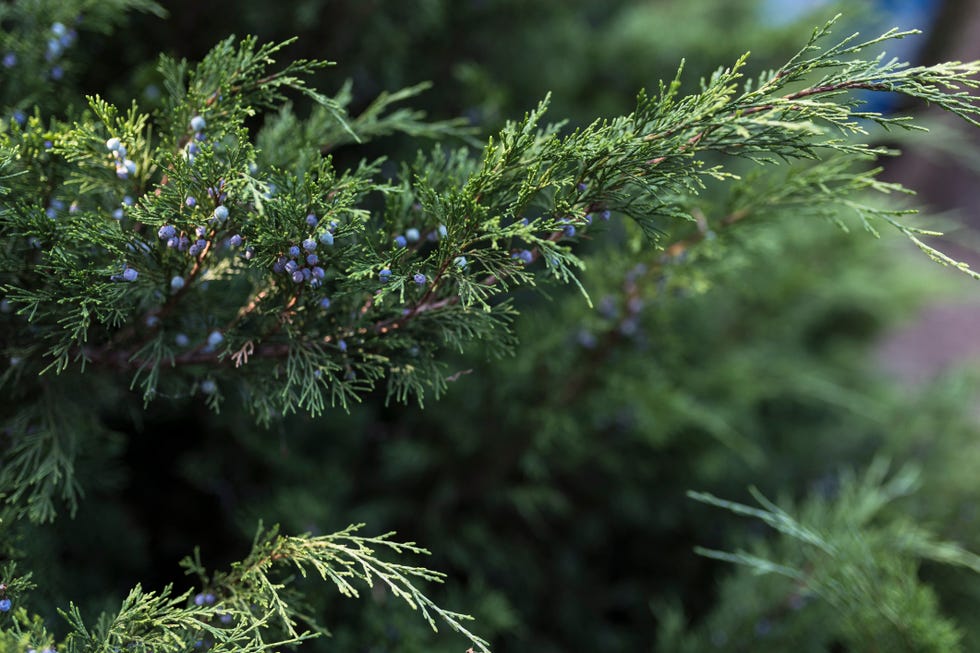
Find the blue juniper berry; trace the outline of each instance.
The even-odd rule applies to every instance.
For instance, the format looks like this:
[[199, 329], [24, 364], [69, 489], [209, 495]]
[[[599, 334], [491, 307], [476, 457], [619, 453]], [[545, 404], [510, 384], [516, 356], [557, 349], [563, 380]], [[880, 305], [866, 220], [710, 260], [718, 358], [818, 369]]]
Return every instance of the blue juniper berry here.
[[319, 235], [319, 241], [323, 244], [331, 247], [334, 243], [334, 237], [332, 233], [327, 230]]

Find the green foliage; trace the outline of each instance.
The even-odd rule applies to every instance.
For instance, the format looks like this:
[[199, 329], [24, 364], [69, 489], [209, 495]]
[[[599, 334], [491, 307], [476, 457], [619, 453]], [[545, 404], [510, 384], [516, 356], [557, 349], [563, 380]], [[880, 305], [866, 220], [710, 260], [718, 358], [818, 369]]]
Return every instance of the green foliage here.
[[[196, 66], [164, 55], [157, 66], [163, 89], [154, 112], [90, 95], [82, 108], [30, 89], [30, 74], [2, 102], [5, 112], [33, 107], [30, 117], [5, 120], [0, 136], [4, 204], [0, 207], [1, 352], [11, 363], [1, 374], [0, 487], [4, 519], [26, 534], [55, 518], [59, 501], [75, 512], [86, 484], [79, 480], [119, 456], [113, 429], [94, 411], [133, 391], [144, 409], [199, 401], [237, 423], [240, 408], [262, 425], [280, 424], [293, 413], [345, 421], [339, 410], [437, 397], [473, 370], [476, 402], [449, 411], [441, 428], [456, 437], [462, 414], [504, 427], [498, 459], [481, 461], [478, 432], [458, 438], [476, 470], [460, 497], [442, 498], [463, 515], [469, 502], [519, 467], [522, 477], [500, 501], [529, 528], [547, 533], [549, 519], [570, 516], [572, 501], [553, 468], [584, 466], [593, 459], [582, 423], [617, 436], [622, 421], [641, 425], [627, 449], [658, 450], [694, 434], [718, 442], [743, 470], [758, 471], [772, 454], [751, 432], [765, 426], [743, 417], [748, 408], [789, 398], [863, 409], [857, 389], [797, 375], [790, 359], [777, 366], [761, 347], [722, 356], [728, 333], [751, 333], [751, 325], [719, 319], [716, 285], [781, 250], [767, 242], [785, 223], [815, 217], [861, 225], [877, 236], [876, 223], [891, 224], [934, 259], [980, 276], [921, 240], [936, 233], [910, 224], [902, 186], [880, 180], [874, 160], [893, 153], [867, 140], [868, 127], [916, 129], [909, 119], [862, 110], [862, 92], [895, 92], [923, 100], [978, 126], [977, 62], [910, 67], [871, 52], [881, 44], [914, 33], [894, 29], [875, 39], [830, 41], [831, 20], [786, 64], [746, 79], [747, 56], [703, 79], [697, 93], [683, 94], [682, 71], [651, 94], [641, 92], [631, 113], [574, 128], [546, 123], [547, 97], [521, 120], [506, 122], [483, 147], [459, 120], [427, 121], [423, 112], [397, 106], [426, 89], [420, 84], [384, 94], [357, 110], [349, 83], [329, 97], [308, 83], [328, 62], [304, 58], [274, 67], [290, 41], [261, 46], [255, 37], [225, 38]], [[185, 650], [200, 641], [209, 648], [247, 651], [294, 645], [326, 632], [307, 575], [332, 583], [341, 595], [356, 597], [359, 586], [406, 601], [433, 629], [442, 622], [486, 652], [489, 644], [463, 626], [468, 616], [440, 608], [413, 583], [442, 580], [443, 574], [378, 558], [375, 552], [426, 553], [412, 543], [358, 536], [353, 526], [330, 535], [283, 536], [260, 528], [249, 553], [227, 571], [209, 574], [198, 556], [184, 561], [201, 592], [134, 588], [118, 608], [89, 618], [76, 603], [64, 610], [66, 650]], [[789, 579], [792, 589], [772, 583], [761, 596], [818, 595], [841, 614], [818, 641], [892, 650], [954, 650], [960, 637], [917, 572], [920, 559], [977, 567], [975, 557], [902, 519], [875, 522], [887, 503], [913, 489], [910, 475], [887, 481], [879, 464], [863, 480], [844, 479], [840, 500], [807, 502], [797, 519], [759, 496], [763, 511], [698, 493], [696, 499], [764, 520], [784, 536], [749, 553], [702, 552]], [[30, 595], [29, 579], [8, 566], [1, 577], [17, 607], [3, 619], [2, 645], [10, 651], [49, 645], [54, 637], [23, 604]], [[381, 157], [348, 158], [349, 149], [395, 133], [440, 141], [435, 148], [391, 165]], [[587, 301], [558, 301], [552, 312], [575, 323], [575, 348], [553, 315], [522, 323], [530, 287], [567, 299], [565, 284], [584, 294]], [[663, 650], [700, 650], [714, 635], [683, 631], [677, 611], [667, 611], [661, 635]], [[500, 631], [518, 627], [529, 608], [487, 592], [484, 606]], [[495, 551], [478, 524], [459, 536], [505, 574], [511, 552]], [[717, 450], [683, 461], [702, 475], [728, 485]], [[726, 407], [714, 399], [748, 372], [781, 373], [752, 385]], [[278, 474], [304, 476], [309, 487], [324, 477], [320, 466], [293, 460]], [[600, 477], [645, 473], [621, 458], [598, 459]], [[641, 322], [667, 343], [653, 355], [636, 335]], [[635, 487], [621, 496], [625, 519], [642, 521]], [[412, 443], [402, 442], [382, 455], [426, 462]], [[39, 31], [24, 15], [12, 16], [22, 44]], [[532, 558], [520, 561], [532, 586], [547, 575]], [[528, 353], [493, 370], [479, 367], [514, 352], [520, 341]], [[509, 410], [515, 392], [534, 399], [534, 410]], [[699, 335], [720, 361], [680, 342]], [[747, 617], [725, 613], [717, 617], [727, 633]], [[307, 116], [292, 107], [298, 97], [314, 102]], [[448, 557], [465, 562], [473, 554], [460, 545]], [[732, 585], [748, 596], [755, 590], [735, 575]], [[156, 10], [155, 4], [126, 3], [113, 8]], [[607, 534], [596, 520], [584, 540]], [[590, 241], [603, 235], [614, 241], [606, 251]], [[694, 373], [701, 364], [714, 366], [710, 380]], [[110, 26], [93, 10], [92, 30]], [[60, 16], [42, 7], [39, 23]], [[30, 557], [5, 545], [6, 558]], [[665, 307], [673, 295], [695, 299]]]

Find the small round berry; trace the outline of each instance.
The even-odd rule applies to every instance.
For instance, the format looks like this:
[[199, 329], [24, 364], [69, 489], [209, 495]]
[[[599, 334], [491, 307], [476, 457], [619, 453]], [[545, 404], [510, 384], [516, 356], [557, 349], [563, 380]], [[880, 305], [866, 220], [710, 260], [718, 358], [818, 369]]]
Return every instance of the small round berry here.
[[302, 283], [304, 280], [304, 274], [303, 274], [305, 270], [295, 270], [291, 275], [292, 280], [296, 283]]
[[138, 271], [133, 268], [128, 267], [124, 269], [122, 275], [123, 279], [129, 282], [132, 282], [136, 280], [138, 276]]
[[283, 267], [286, 272], [292, 274], [298, 270], [298, 263], [294, 260], [290, 260], [285, 263]]
[[174, 226], [168, 225], [164, 225], [159, 228], [158, 233], [158, 237], [161, 239], [168, 240], [172, 238], [176, 235], [176, 230]]
[[180, 238], [176, 237], [172, 237], [167, 240], [166, 244], [168, 248], [178, 248], [180, 245]]
[[307, 238], [302, 243], [303, 249], [307, 251], [307, 252], [311, 252], [315, 250], [317, 246], [317, 241], [311, 238]]
[[121, 161], [126, 157], [127, 153], [127, 148], [123, 145], [121, 143], [115, 152], [115, 157]]
[[204, 600], [205, 604], [209, 605], [213, 605], [216, 601], [216, 596], [212, 593], [209, 592], [204, 595]]
[[288, 252], [290, 257], [296, 258], [300, 256], [300, 250], [299, 246], [294, 245], [289, 248]]
[[160, 323], [160, 318], [156, 315], [151, 315], [146, 318], [145, 322], [147, 327], [152, 328], [157, 327]]
[[592, 213], [587, 213], [584, 217], [584, 218], [586, 225], [591, 225], [593, 221], [593, 218]]
[[306, 261], [308, 265], [314, 266], [318, 264], [319, 260], [318, 256], [315, 254], [310, 254], [306, 257]]
[[445, 225], [441, 224], [438, 227], [438, 233], [440, 237], [445, 238], [447, 235], [447, 228]]
[[120, 139], [116, 137], [112, 137], [106, 141], [105, 145], [108, 151], [116, 152], [121, 148], [121, 143]]
[[319, 235], [319, 241], [323, 244], [331, 247], [334, 243], [334, 236], [330, 231], [325, 231]]
[[185, 347], [190, 344], [190, 340], [187, 335], [182, 333], [175, 334], [175, 344], [179, 347]]
[[287, 259], [284, 257], [280, 257], [273, 265], [273, 273], [279, 274], [283, 273]]
[[425, 285], [427, 279], [425, 275], [421, 273], [417, 273], [413, 275], [413, 281], [418, 285]]
[[576, 234], [576, 230], [575, 226], [571, 225], [566, 225], [563, 230], [564, 235], [567, 237], [574, 237]]
[[50, 140], [45, 140], [43, 144], [44, 148], [47, 150], [49, 150], [53, 148], [53, 142]]
[[56, 22], [51, 25], [51, 31], [55, 36], [59, 37], [64, 36], [67, 32], [66, 27], [60, 22]]
[[177, 248], [179, 251], [183, 251], [187, 249], [189, 244], [189, 239], [186, 235], [181, 235], [178, 240]]
[[407, 241], [405, 237], [401, 235], [395, 236], [394, 243], [398, 248], [403, 248], [407, 246]]
[[12, 605], [12, 601], [7, 598], [3, 598], [5, 599], [0, 599], [0, 612], [7, 612], [11, 609]]
[[122, 220], [124, 216], [124, 214], [123, 209], [119, 208], [113, 211], [111, 215], [116, 220]]
[[420, 238], [420, 234], [418, 229], [414, 228], [408, 228], [405, 233], [405, 237], [408, 242], [417, 242]]
[[311, 227], [316, 227], [318, 223], [318, 220], [315, 214], [311, 213], [305, 217], [307, 225]]
[[529, 264], [533, 262], [533, 254], [529, 250], [525, 249], [513, 254], [512, 257], [521, 260], [524, 264]]
[[192, 196], [188, 196], [185, 200], [185, 205], [188, 207], [193, 207], [195, 206], [197, 202], [196, 198]]
[[313, 278], [312, 272], [309, 268], [302, 268], [300, 271], [303, 276], [303, 280], [305, 281], [309, 281]]
[[577, 188], [580, 192], [584, 192], [586, 191], [588, 187], [584, 182], [581, 182], [577, 184]]
[[201, 115], [197, 115], [192, 118], [190, 122], [190, 126], [193, 131], [198, 132], [202, 131], [206, 126], [206, 121]]
[[55, 219], [57, 216], [57, 210], [52, 207], [48, 207], [45, 211], [46, 216], [50, 219]]
[[341, 351], [346, 352], [347, 350], [347, 344], [345, 340], [341, 338], [338, 342], [338, 346]]
[[195, 233], [198, 238], [203, 238], [207, 233], [207, 229], [203, 226], [199, 226], [195, 228]]
[[187, 145], [186, 150], [189, 155], [195, 155], [199, 154], [200, 150], [199, 146], [193, 141]]
[[244, 256], [246, 260], [251, 260], [255, 257], [255, 252], [254, 248], [251, 247], [247, 247], [244, 253]]
[[229, 213], [227, 208], [223, 205], [215, 208], [213, 213], [213, 217], [218, 221], [223, 222], [227, 220]]
[[463, 269], [467, 266], [468, 262], [465, 256], [459, 256], [454, 259], [454, 264], [461, 269]]
[[602, 220], [607, 221], [609, 220], [611, 216], [611, 212], [608, 210], [603, 210], [600, 216]]
[[115, 168], [116, 174], [119, 179], [127, 179], [129, 175], [127, 168], [121, 164], [117, 164]]
[[174, 276], [170, 282], [170, 286], [173, 291], [178, 291], [182, 289], [185, 285], [185, 281], [183, 277], [179, 276]]
[[319, 305], [321, 309], [326, 310], [330, 308], [331, 304], [331, 299], [324, 297], [319, 300]]
[[235, 234], [229, 238], [229, 245], [236, 248], [241, 246], [243, 242], [242, 238], [239, 234]]
[[387, 282], [392, 275], [391, 269], [385, 268], [379, 272], [379, 277], [382, 282]]
[[233, 619], [232, 615], [228, 613], [222, 613], [219, 618], [220, 622], [227, 625], [231, 623]]
[[4, 55], [3, 60], [3, 66], [6, 68], [10, 68], [14, 67], [17, 63], [17, 55], [11, 52], [9, 52]]
[[322, 280], [325, 276], [325, 270], [321, 267], [317, 266], [312, 268], [311, 273], [314, 278]]
[[210, 333], [207, 339], [207, 344], [211, 347], [216, 347], [223, 342], [224, 338], [221, 332], [215, 330]]

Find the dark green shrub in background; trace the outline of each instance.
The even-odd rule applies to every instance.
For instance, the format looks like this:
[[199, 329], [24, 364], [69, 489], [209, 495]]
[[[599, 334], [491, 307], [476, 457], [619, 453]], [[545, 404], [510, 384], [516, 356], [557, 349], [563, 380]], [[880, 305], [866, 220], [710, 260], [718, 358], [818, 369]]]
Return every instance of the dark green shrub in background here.
[[[899, 243], [874, 241], [859, 226], [916, 223], [876, 179], [859, 133], [827, 148], [806, 121], [849, 123], [848, 96], [812, 95], [812, 108], [718, 95], [725, 73], [696, 102], [697, 79], [752, 48], [748, 78], [783, 66], [821, 15], [795, 25], [761, 21], [761, 7], [727, 2], [580, 2], [259, 3], [170, 6], [167, 19], [136, 3], [15, 3], [2, 9], [3, 51], [16, 57], [3, 71], [2, 348], [2, 525], [2, 645], [19, 651], [59, 644], [71, 650], [223, 648], [249, 650], [326, 626], [333, 635], [301, 644], [321, 650], [464, 650], [468, 640], [433, 632], [380, 581], [344, 603], [314, 567], [338, 571], [370, 543], [327, 535], [359, 521], [433, 550], [425, 565], [449, 574], [444, 586], [419, 585], [428, 597], [476, 616], [472, 630], [501, 650], [973, 650], [980, 637], [975, 611], [977, 551], [975, 385], [959, 377], [912, 396], [875, 371], [869, 352], [875, 338], [948, 281]], [[636, 121], [555, 141], [521, 142], [519, 126], [503, 126], [553, 91], [546, 120], [569, 120], [559, 134], [634, 110], [636, 89], [673, 76], [679, 59], [687, 60], [673, 114], [658, 99], [639, 107]], [[156, 64], [158, 51], [200, 59], [228, 33], [255, 34], [265, 44], [300, 34], [266, 67], [235, 39], [223, 42], [199, 68]], [[321, 234], [311, 251], [324, 261], [322, 286], [271, 272], [290, 248]], [[946, 102], [926, 75], [876, 70], [862, 85], [899, 84], [906, 93]], [[308, 565], [309, 577], [278, 576], [264, 564], [292, 560]], [[503, 128], [494, 142], [518, 154], [480, 161], [483, 139]], [[260, 521], [304, 537], [249, 540]], [[187, 570], [231, 569], [228, 576], [184, 577], [177, 563], [197, 546]], [[208, 247], [191, 256], [178, 241], [204, 226]], [[666, 141], [662, 155], [641, 138], [630, 140], [633, 126]], [[166, 601], [128, 592], [137, 581], [146, 592], [175, 587]], [[397, 90], [429, 80], [432, 89], [402, 99]], [[821, 71], [773, 97], [814, 87]], [[141, 127], [139, 110], [154, 110], [152, 132]], [[523, 177], [541, 186], [518, 202]], [[99, 93], [119, 107], [86, 101], [83, 93]], [[114, 136], [128, 148], [125, 156], [104, 146]], [[729, 521], [719, 507], [758, 519]], [[851, 29], [838, 23], [825, 48]], [[268, 75], [292, 64], [296, 78]], [[338, 60], [325, 69], [299, 58]], [[938, 67], [940, 81], [960, 72]]]

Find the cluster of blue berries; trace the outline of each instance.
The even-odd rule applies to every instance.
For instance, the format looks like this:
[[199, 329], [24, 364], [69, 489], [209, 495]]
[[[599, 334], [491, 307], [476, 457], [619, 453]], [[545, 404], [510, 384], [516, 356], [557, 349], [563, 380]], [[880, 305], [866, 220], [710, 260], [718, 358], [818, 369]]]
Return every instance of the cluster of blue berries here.
[[[289, 247], [285, 255], [279, 257], [273, 266], [273, 273], [288, 275], [295, 284], [307, 283], [312, 288], [317, 288], [321, 286], [326, 273], [324, 268], [320, 266], [320, 257], [316, 252], [320, 244], [328, 247], [334, 245], [335, 239], [332, 231], [337, 222], [331, 222], [329, 228], [322, 231], [315, 237], [311, 236], [306, 238], [299, 244], [294, 244]], [[309, 213], [305, 219], [306, 225], [314, 229], [319, 225], [319, 221], [315, 213]], [[330, 305], [327, 298], [325, 307], [321, 299], [321, 306], [325, 308]]]
[[[75, 41], [77, 37], [77, 33], [74, 29], [70, 29], [60, 22], [56, 22], [52, 24], [50, 29], [51, 35], [47, 42], [45, 57], [46, 61], [50, 62], [54, 62], [58, 60], [66, 49], [70, 47]], [[60, 80], [64, 74], [63, 68], [59, 65], [55, 63], [52, 67], [50, 73], [50, 77], [54, 80]]]
[[214, 594], [210, 592], [205, 593], [199, 593], [194, 597], [194, 601], [195, 605], [199, 606], [208, 605], [212, 605], [216, 602], [216, 598]]
[[112, 154], [115, 164], [116, 175], [121, 179], [126, 179], [135, 174], [137, 169], [135, 162], [127, 157], [127, 150], [118, 137], [112, 137], [106, 141], [105, 145], [108, 151]]
[[[393, 242], [397, 248], [402, 248], [407, 247], [409, 243], [415, 243], [421, 240], [421, 234], [418, 228], [411, 227], [405, 230], [405, 234], [399, 234], [394, 237]], [[439, 224], [437, 229], [428, 233], [426, 237], [428, 241], [435, 241], [441, 238], [445, 238], [448, 232], [445, 225]]]
[[203, 130], [206, 128], [206, 121], [201, 115], [195, 115], [190, 122], [190, 127], [194, 132], [194, 136], [187, 144], [184, 151], [189, 164], [193, 164], [196, 156], [201, 151], [198, 143], [203, 141], [207, 138]]

